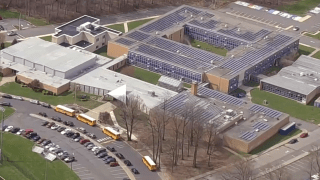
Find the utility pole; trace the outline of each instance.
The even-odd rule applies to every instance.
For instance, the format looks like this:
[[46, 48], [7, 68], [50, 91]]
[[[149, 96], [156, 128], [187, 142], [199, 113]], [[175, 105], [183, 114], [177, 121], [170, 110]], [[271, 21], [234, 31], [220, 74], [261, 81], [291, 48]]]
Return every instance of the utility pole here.
[[0, 155], [0, 159], [2, 165], [3, 163], [2, 153], [3, 151], [3, 129], [4, 119], [4, 115], [5, 109], [2, 107], [0, 107], [1, 112], [2, 110], [2, 115], [1, 130], [1, 144]]

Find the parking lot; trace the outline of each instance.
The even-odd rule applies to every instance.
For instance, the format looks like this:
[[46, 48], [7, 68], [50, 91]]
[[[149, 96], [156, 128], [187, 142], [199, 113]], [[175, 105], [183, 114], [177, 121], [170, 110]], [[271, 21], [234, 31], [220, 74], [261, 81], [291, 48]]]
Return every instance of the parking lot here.
[[[104, 179], [108, 176], [108, 179], [121, 179], [128, 177], [125, 171], [119, 166], [115, 167], [111, 167], [98, 158], [91, 152], [87, 150], [84, 146], [61, 134], [55, 130], [52, 130], [40, 125], [44, 121], [31, 116], [29, 114], [36, 114], [39, 112], [45, 112], [49, 117], [58, 116], [65, 121], [72, 121], [76, 125], [72, 128], [79, 127], [84, 127], [88, 132], [93, 133], [97, 136], [97, 142], [100, 141], [103, 147], [109, 146], [113, 146], [117, 152], [123, 153], [124, 157], [132, 162], [133, 166], [128, 168], [130, 169], [134, 167], [141, 173], [134, 176], [136, 177], [134, 178], [143, 180], [152, 179], [156, 180], [160, 178], [156, 172], [149, 171], [142, 161], [142, 156], [124, 142], [120, 141], [114, 141], [103, 133], [99, 128], [90, 126], [79, 121], [75, 118], [69, 117], [56, 112], [52, 109], [45, 108], [31, 103], [27, 101], [22, 101], [11, 99], [2, 99], [1, 101], [10, 102], [12, 106], [16, 109], [16, 113], [5, 120], [5, 124], [27, 129], [32, 129], [36, 132], [43, 138], [49, 139], [56, 144], [58, 144], [62, 149], [68, 151], [70, 155], [74, 153], [76, 161], [72, 163], [72, 168], [80, 178], [85, 180], [96, 179]], [[71, 167], [71, 164], [67, 164]]]

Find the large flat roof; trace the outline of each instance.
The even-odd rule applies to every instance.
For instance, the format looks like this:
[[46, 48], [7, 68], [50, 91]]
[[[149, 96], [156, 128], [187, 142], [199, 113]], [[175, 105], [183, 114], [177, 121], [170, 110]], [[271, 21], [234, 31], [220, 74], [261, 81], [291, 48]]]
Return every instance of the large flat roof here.
[[[74, 83], [94, 87], [111, 91], [116, 89], [121, 86], [126, 85], [127, 89], [127, 95], [133, 94], [135, 95], [139, 95], [144, 102], [147, 107], [151, 109], [161, 103], [165, 96], [171, 97], [177, 94], [176, 92], [142, 81], [113, 71], [109, 70], [103, 66], [102, 66], [72, 81]], [[156, 96], [151, 96], [147, 91], [154, 91]]]
[[288, 66], [284, 68], [282, 68], [278, 74], [261, 80], [263, 82], [277, 86], [289, 90], [306, 95], [310, 94], [312, 92], [319, 87], [320, 87], [320, 60], [310, 57], [303, 55], [302, 55], [290, 66]]
[[18, 57], [25, 59], [34, 63], [40, 64], [55, 70], [63, 72], [66, 72], [71, 69], [88, 61], [90, 61], [96, 58], [95, 54], [82, 51], [82, 52], [63, 47], [55, 43], [50, 42], [34, 37], [18, 43], [3, 50], [2, 51], [13, 56]]

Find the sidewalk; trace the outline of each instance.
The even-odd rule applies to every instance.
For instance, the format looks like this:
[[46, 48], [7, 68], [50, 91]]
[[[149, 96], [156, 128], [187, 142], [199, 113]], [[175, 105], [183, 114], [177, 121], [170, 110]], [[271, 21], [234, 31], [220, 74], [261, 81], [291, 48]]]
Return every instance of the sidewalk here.
[[15, 82], [15, 77], [17, 76], [13, 75], [9, 75], [11, 76], [3, 77], [2, 76], [2, 80], [0, 82], [0, 86], [1, 86], [6, 83], [9, 82]]

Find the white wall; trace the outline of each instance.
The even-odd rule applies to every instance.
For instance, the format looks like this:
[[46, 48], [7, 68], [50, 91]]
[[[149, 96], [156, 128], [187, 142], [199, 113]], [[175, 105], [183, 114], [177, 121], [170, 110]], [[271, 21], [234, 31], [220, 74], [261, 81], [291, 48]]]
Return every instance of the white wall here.
[[91, 67], [95, 65], [96, 58], [94, 58], [86, 62], [84, 62], [84, 63], [73, 68], [66, 72], [65, 73], [65, 78], [71, 78], [75, 76], [80, 75], [78, 74], [82, 71], [81, 70], [87, 69], [85, 68]]
[[65, 73], [60, 71], [55, 70], [54, 74], [55, 72], [55, 76], [62, 78], [65, 78]]
[[2, 57], [8, 60], [14, 61], [14, 56], [11, 55], [7, 53], [3, 52], [2, 53]]
[[54, 75], [54, 70], [48, 67], [45, 67], [45, 72], [47, 72], [49, 74]]
[[24, 65], [24, 59], [23, 59], [19, 57], [15, 57], [14, 60], [15, 58], [15, 62], [19, 63]]
[[34, 68], [34, 63], [30, 61], [26, 60], [25, 61], [25, 66], [27, 66], [31, 68]]
[[36, 71], [37, 70], [45, 72], [44, 71], [44, 66], [39, 64], [35, 64]]

